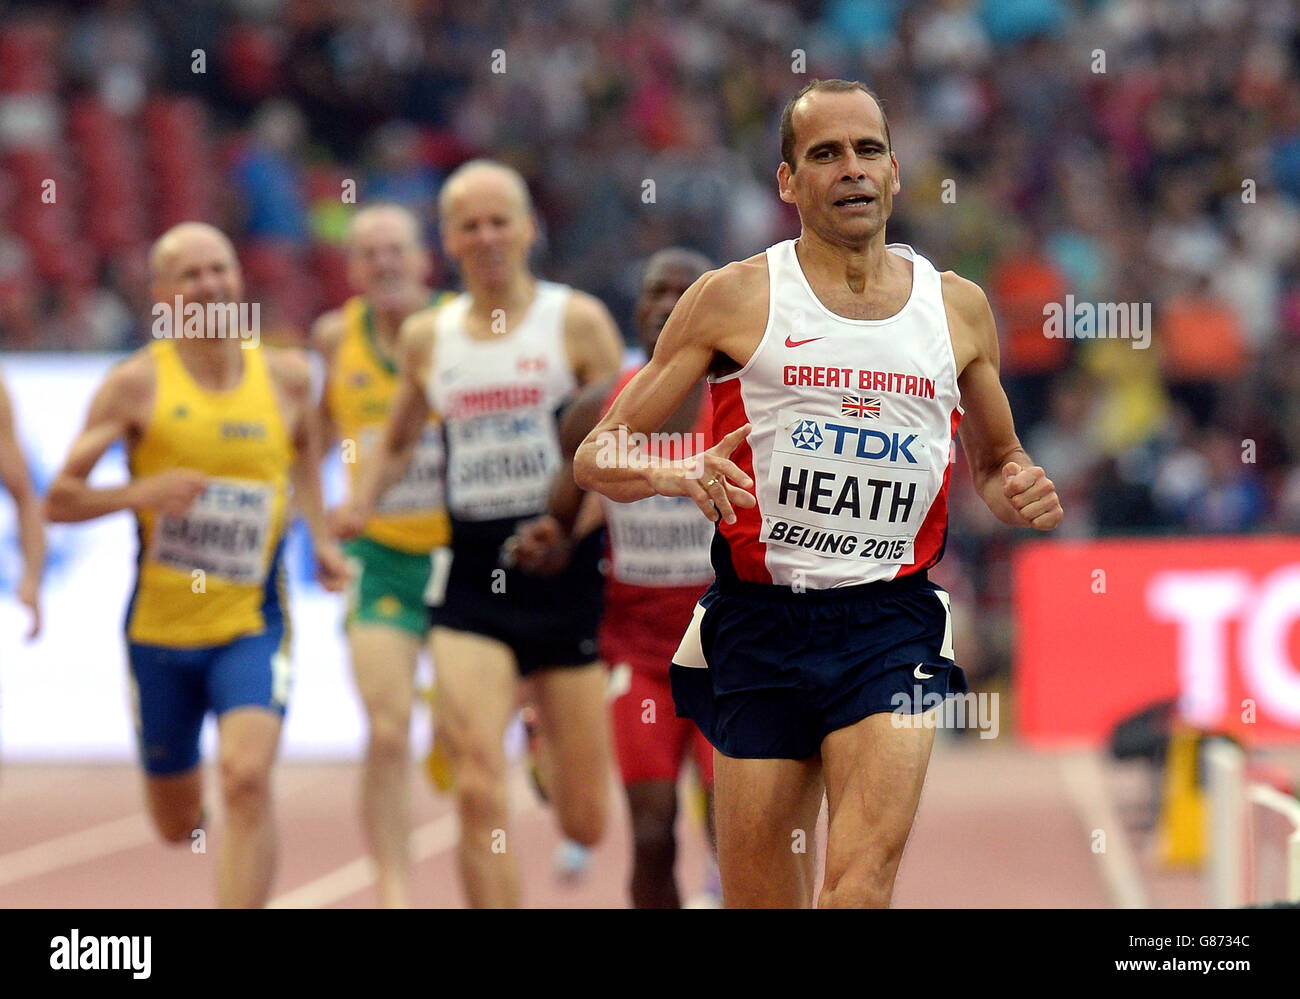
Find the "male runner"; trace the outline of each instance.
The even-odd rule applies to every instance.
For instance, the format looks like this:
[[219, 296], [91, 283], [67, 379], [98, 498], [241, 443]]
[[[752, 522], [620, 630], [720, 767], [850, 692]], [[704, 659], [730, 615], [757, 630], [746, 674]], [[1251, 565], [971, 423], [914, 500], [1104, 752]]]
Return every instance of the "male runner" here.
[[[430, 550], [448, 544], [451, 530], [444, 506], [445, 459], [441, 428], [431, 419], [413, 440], [405, 477], [386, 492], [360, 534], [344, 546], [353, 567], [352, 594], [346, 625], [354, 675], [367, 714], [369, 733], [361, 790], [362, 820], [374, 865], [381, 906], [402, 908], [408, 905], [409, 859], [409, 734], [415, 674], [429, 622], [423, 596], [429, 578]], [[375, 446], [399, 383], [395, 358], [398, 330], [403, 319], [436, 300], [426, 284], [431, 265], [414, 215], [398, 205], [378, 204], [362, 208], [352, 220], [348, 243], [349, 277], [359, 294], [315, 322], [312, 341], [326, 361], [326, 387], [321, 399], [322, 451], [339, 436], [353, 489], [362, 463]]]
[[[48, 515], [55, 521], [82, 521], [129, 509], [136, 514], [140, 540], [138, 575], [126, 622], [138, 738], [151, 817], [166, 842], [187, 842], [201, 821], [200, 729], [209, 709], [218, 716], [220, 775], [227, 827], [217, 863], [217, 901], [223, 908], [265, 905], [274, 873], [276, 849], [269, 781], [290, 687], [288, 622], [282, 556], [290, 495], [307, 522], [324, 586], [340, 590], [347, 572], [343, 555], [328, 533], [321, 505], [318, 450], [309, 363], [301, 353], [243, 346], [245, 340], [214, 324], [218, 307], [239, 302], [244, 291], [234, 249], [223, 234], [207, 224], [186, 222], [164, 233], [150, 252], [154, 300], [170, 311], [180, 302], [170, 338], [157, 339], [113, 368], [96, 394], [85, 425], [47, 496]], [[131, 480], [121, 487], [91, 487], [87, 480], [100, 457], [117, 439], [126, 441]], [[201, 326], [185, 317], [201, 305]]]
[[0, 483], [13, 499], [23, 558], [23, 572], [16, 590], [17, 599], [29, 610], [31, 624], [26, 637], [29, 642], [39, 635], [41, 628], [41, 615], [39, 591], [46, 558], [46, 547], [41, 505], [32, 485], [30, 474], [18, 440], [12, 405], [6, 385], [0, 378]]
[[507, 823], [506, 764], [503, 736], [517, 700], [519, 676], [526, 679], [553, 757], [554, 780], [548, 791], [565, 835], [582, 844], [593, 844], [603, 833], [608, 797], [608, 744], [603, 667], [596, 658], [601, 582], [597, 567], [599, 543], [595, 535], [559, 578], [539, 578], [514, 568], [508, 544], [520, 522], [544, 512], [551, 478], [561, 462], [555, 414], [581, 386], [611, 378], [620, 366], [619, 338], [605, 307], [589, 295], [533, 277], [527, 259], [537, 232], [526, 185], [515, 171], [491, 161], [473, 161], [455, 170], [439, 194], [444, 250], [459, 268], [467, 291], [447, 304], [409, 318], [401, 330], [402, 379], [376, 460], [366, 467], [343, 524], [356, 531], [387, 483], [401, 474], [401, 453], [432, 412], [443, 418], [448, 448], [448, 506], [453, 524], [449, 560], [434, 563], [429, 593], [432, 649], [438, 684], [437, 722], [442, 725], [461, 818], [460, 865], [470, 905], [517, 906], [520, 876], [505, 831]]
[[[886, 244], [884, 230], [900, 180], [886, 121], [871, 91], [856, 81], [813, 81], [787, 105], [783, 117], [779, 196], [799, 209], [801, 236], [702, 277], [682, 298], [664, 330], [652, 361], [632, 380], [575, 456], [576, 482], [621, 502], [654, 495], [689, 496], [718, 526], [713, 559], [718, 579], [701, 602], [671, 668], [677, 710], [697, 721], [715, 747], [716, 819], [724, 903], [730, 907], [811, 905], [814, 855], [806, 849], [825, 790], [830, 821], [822, 906], [886, 907], [923, 784], [934, 733], [918, 712], [967, 684], [954, 662], [946, 594], [925, 578], [944, 550], [951, 439], [965, 414], [963, 440], [978, 491], [996, 517], [1009, 524], [1049, 530], [1063, 515], [1052, 484], [1021, 448], [998, 376], [997, 330], [982, 290], [949, 271], [941, 274], [908, 246]], [[659, 466], [609, 446], [622, 435], [655, 431], [707, 373], [710, 378], [716, 445], [701, 457]]]
[[[610, 558], [600, 636], [600, 656], [613, 670], [612, 727], [631, 818], [634, 851], [630, 893], [635, 908], [681, 908], [674, 870], [676, 858], [677, 781], [688, 751], [693, 757], [707, 797], [710, 827], [713, 751], [693, 722], [670, 715], [669, 665], [697, 601], [714, 576], [708, 556], [713, 530], [689, 498], [654, 496], [632, 504], [603, 503]], [[541, 518], [524, 529], [517, 554], [521, 565], [547, 569], [546, 560], [562, 559], [569, 540], [600, 526], [600, 518], [584, 511], [572, 475], [572, 455], [634, 373], [587, 387], [561, 420], [560, 436], [566, 457], [552, 490], [552, 517]], [[671, 247], [654, 254], [647, 263], [636, 311], [638, 332], [647, 357], [652, 356], [660, 333], [681, 296], [712, 264], [698, 252]], [[680, 458], [706, 449], [712, 433], [706, 383], [701, 378], [661, 429], [666, 438], [656, 453], [661, 458]]]

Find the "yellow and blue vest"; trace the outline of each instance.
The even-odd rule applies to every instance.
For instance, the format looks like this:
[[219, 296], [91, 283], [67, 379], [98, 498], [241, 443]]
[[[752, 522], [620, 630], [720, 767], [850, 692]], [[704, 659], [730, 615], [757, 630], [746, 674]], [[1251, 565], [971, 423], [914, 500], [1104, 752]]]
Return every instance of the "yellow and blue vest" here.
[[201, 388], [185, 368], [171, 340], [156, 340], [149, 348], [155, 364], [156, 390], [151, 416], [141, 439], [129, 450], [128, 465], [134, 479], [177, 468], [193, 469], [207, 476], [207, 486], [183, 517], [164, 516], [148, 510], [137, 511], [140, 546], [137, 581], [128, 613], [127, 634], [131, 642], [180, 648], [215, 646], [264, 630], [269, 618], [288, 618], [282, 552], [287, 517], [289, 472], [296, 455], [277, 401], [266, 356], [260, 347], [241, 351], [244, 369], [238, 387], [220, 393]]

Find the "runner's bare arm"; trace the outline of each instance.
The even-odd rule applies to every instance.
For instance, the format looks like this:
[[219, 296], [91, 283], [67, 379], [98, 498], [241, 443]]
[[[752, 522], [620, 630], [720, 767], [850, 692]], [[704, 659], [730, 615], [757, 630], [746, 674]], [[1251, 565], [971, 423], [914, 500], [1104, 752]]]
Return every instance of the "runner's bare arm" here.
[[598, 298], [576, 290], [570, 295], [564, 322], [565, 345], [570, 364], [580, 385], [584, 386], [615, 377], [621, 368], [623, 352], [622, 342], [615, 324], [606, 307]]
[[574, 457], [579, 447], [600, 419], [604, 406], [615, 383], [612, 377], [586, 386], [564, 412], [558, 430], [562, 459], [562, 464], [553, 481], [549, 502], [549, 511], [567, 531], [572, 531], [584, 494], [574, 480]]
[[40, 503], [32, 485], [30, 474], [17, 437], [11, 400], [4, 382], [0, 379], [0, 481], [13, 499], [23, 554], [23, 574], [17, 588], [17, 596], [31, 611], [32, 625], [27, 637], [34, 638], [40, 629], [39, 589], [46, 558], [46, 543]]
[[581, 525], [583, 535], [598, 528], [604, 519], [599, 504], [578, 523], [584, 500], [589, 494], [578, 488], [573, 475], [573, 455], [600, 416], [615, 380], [610, 379], [586, 386], [563, 412], [558, 429], [562, 462], [553, 479], [548, 502], [548, 513], [521, 524], [515, 533], [513, 548], [516, 564], [526, 571], [552, 576], [567, 565], [574, 541], [580, 536], [575, 529]]
[[289, 348], [266, 348], [268, 363], [275, 381], [295, 455], [290, 471], [294, 506], [304, 519], [314, 544], [327, 537], [319, 472], [320, 456], [318, 413], [312, 402], [311, 370], [307, 358], [300, 350]]
[[[753, 482], [729, 457], [748, 433], [749, 425], [739, 428], [706, 452], [683, 461], [650, 463], [628, 446], [629, 435], [656, 432], [684, 400], [695, 383], [704, 377], [720, 352], [734, 358], [746, 324], [746, 282], [728, 273], [736, 264], [704, 275], [680, 298], [663, 330], [651, 361], [631, 380], [579, 448], [574, 459], [575, 480], [581, 488], [601, 493], [618, 502], [631, 502], [656, 494], [690, 496], [712, 520], [714, 504], [723, 517], [734, 521], [731, 505], [754, 507]], [[721, 480], [712, 495], [703, 485], [715, 476]]]
[[300, 350], [268, 348], [268, 362], [283, 400], [284, 410], [289, 416], [290, 435], [295, 452], [289, 475], [293, 491], [293, 503], [308, 528], [321, 583], [327, 590], [338, 591], [345, 585], [348, 573], [346, 561], [328, 526], [324, 509], [320, 474], [321, 456], [317, 407], [313, 405], [311, 367], [306, 354]]
[[312, 346], [324, 361], [324, 381], [317, 410], [318, 438], [322, 455], [328, 452], [336, 439], [337, 429], [329, 404], [329, 383], [335, 361], [335, 354], [344, 334], [344, 319], [342, 310], [333, 310], [320, 316], [312, 326], [310, 338]]
[[379, 436], [375, 450], [362, 464], [354, 494], [340, 510], [339, 527], [344, 537], [358, 535], [372, 515], [380, 497], [403, 477], [431, 412], [425, 389], [426, 376], [432, 358], [435, 309], [430, 308], [409, 317], [400, 327], [398, 347], [399, 381], [384, 429]]
[[975, 488], [993, 514], [1001, 521], [1012, 526], [1049, 530], [1060, 524], [1063, 512], [1053, 485], [1042, 468], [1035, 465], [1024, 450], [1016, 434], [1010, 406], [999, 379], [999, 352], [996, 325], [986, 297], [978, 286], [949, 272], [943, 280], [945, 302], [956, 343], [964, 346], [969, 359], [959, 374], [958, 382], [965, 411], [959, 435], [970, 465]]
[[74, 442], [62, 469], [52, 482], [46, 500], [46, 517], [53, 522], [80, 522], [124, 510], [150, 508], [165, 514], [182, 515], [205, 486], [203, 474], [191, 469], [174, 469], [114, 487], [96, 489], [88, 484], [89, 475], [103, 454], [116, 442], [143, 428], [153, 396], [154, 378], [151, 358], [140, 352], [112, 369], [91, 402], [86, 424]]

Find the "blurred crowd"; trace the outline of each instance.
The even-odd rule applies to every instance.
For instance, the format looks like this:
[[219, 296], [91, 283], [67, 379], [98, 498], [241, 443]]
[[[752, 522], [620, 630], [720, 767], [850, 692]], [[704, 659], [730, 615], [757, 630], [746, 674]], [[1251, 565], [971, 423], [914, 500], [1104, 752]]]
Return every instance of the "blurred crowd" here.
[[[397, 200], [420, 213], [436, 243], [436, 195], [447, 172], [472, 155], [490, 155], [515, 165], [529, 181], [543, 227], [538, 272], [600, 295], [632, 338], [631, 307], [644, 258], [671, 242], [694, 246], [721, 263], [795, 234], [797, 219], [776, 197], [779, 109], [802, 84], [820, 75], [863, 79], [882, 96], [902, 174], [889, 235], [984, 286], [999, 322], [1004, 377], [1026, 448], [1055, 480], [1067, 513], [1064, 536], [1286, 530], [1300, 527], [1300, 377], [1300, 16], [1291, 0], [550, 0], [535, 5], [508, 0], [124, 0], [0, 5], [0, 349], [123, 349], [145, 339], [149, 303], [145, 252], [150, 238], [181, 217], [204, 217], [234, 234], [269, 339], [299, 343], [313, 316], [347, 297], [341, 242], [352, 198]], [[1008, 535], [964, 486], [954, 492], [947, 581], [990, 607], [1005, 602]], [[1102, 322], [1090, 338], [1045, 336], [1044, 305], [1074, 303], [1148, 305], [1145, 342]]]

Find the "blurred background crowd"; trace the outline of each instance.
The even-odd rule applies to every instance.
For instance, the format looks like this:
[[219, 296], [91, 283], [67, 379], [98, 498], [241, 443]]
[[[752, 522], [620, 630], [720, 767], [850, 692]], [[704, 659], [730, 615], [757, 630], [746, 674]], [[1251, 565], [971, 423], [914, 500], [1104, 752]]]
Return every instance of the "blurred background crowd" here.
[[[267, 340], [300, 344], [313, 317], [348, 296], [341, 241], [350, 209], [344, 194], [398, 201], [419, 212], [436, 244], [436, 193], [451, 168], [477, 154], [507, 160], [528, 178], [542, 225], [537, 272], [600, 295], [632, 342], [631, 308], [645, 257], [672, 242], [694, 246], [722, 263], [796, 234], [797, 218], [776, 196], [779, 109], [814, 76], [860, 78], [882, 95], [903, 180], [888, 235], [984, 286], [999, 322], [1003, 372], [1023, 441], [1058, 486], [1067, 515], [1062, 537], [1300, 529], [1300, 11], [1291, 0], [553, 0], [128, 0], [0, 3], [0, 350], [120, 350], [148, 338], [147, 244], [166, 227], [187, 217], [210, 220], [234, 235]], [[1016, 539], [986, 514], [959, 458], [944, 582], [972, 609], [971, 672], [1000, 672], [1009, 642], [1007, 551]], [[1045, 337], [1044, 304], [1073, 302], [1150, 304], [1149, 350], [1131, 340]], [[452, 288], [456, 278], [440, 263], [437, 284]]]

